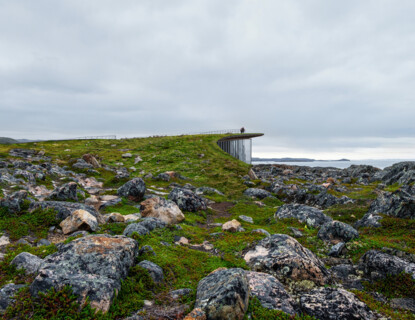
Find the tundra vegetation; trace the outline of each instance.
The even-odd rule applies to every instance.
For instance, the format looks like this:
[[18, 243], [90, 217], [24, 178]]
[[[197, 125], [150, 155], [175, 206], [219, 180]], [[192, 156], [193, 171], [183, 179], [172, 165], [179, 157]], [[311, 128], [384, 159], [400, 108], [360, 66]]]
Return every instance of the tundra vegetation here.
[[415, 319], [415, 163], [406, 162], [381, 170], [368, 166], [353, 166], [347, 169], [315, 168], [280, 165], [248, 165], [223, 152], [216, 142], [225, 135], [193, 135], [188, 136], [136, 138], [132, 139], [51, 141], [0, 146], [0, 313], [4, 319], [341, 319]]

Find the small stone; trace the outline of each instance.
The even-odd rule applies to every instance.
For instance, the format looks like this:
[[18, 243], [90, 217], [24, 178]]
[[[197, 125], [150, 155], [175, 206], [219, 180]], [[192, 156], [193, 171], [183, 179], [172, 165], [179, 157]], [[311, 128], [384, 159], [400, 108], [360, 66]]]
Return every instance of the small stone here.
[[184, 237], [179, 237], [181, 238], [177, 241], [175, 243], [179, 245], [187, 245], [189, 244], [189, 240], [188, 239]]
[[264, 229], [255, 229], [250, 232], [252, 233], [258, 233], [266, 235], [268, 238], [271, 234], [269, 232]]
[[27, 245], [31, 246], [31, 244], [26, 240], [22, 238], [20, 239], [17, 241], [16, 240], [16, 244], [21, 245]]
[[222, 230], [224, 231], [233, 232], [237, 232], [239, 227], [241, 227], [241, 226], [240, 222], [234, 219], [231, 221], [229, 221], [224, 224], [223, 223]]
[[140, 256], [146, 254], [153, 255], [155, 256], [156, 254], [154, 250], [151, 246], [147, 245], [146, 245], [141, 248], [140, 247], [139, 254]]
[[287, 228], [290, 230], [295, 238], [298, 238], [303, 237], [303, 234], [299, 229], [292, 227]]
[[124, 153], [126, 154], [122, 154], [122, 158], [131, 158], [132, 156], [132, 154], [130, 153]]
[[51, 242], [46, 239], [40, 239], [37, 243], [38, 248], [40, 246], [46, 246], [51, 245]]
[[344, 242], [340, 242], [335, 245], [332, 246], [328, 254], [329, 256], [338, 257], [339, 257], [344, 254], [346, 248], [346, 244]]
[[253, 218], [248, 216], [242, 215], [241, 214], [238, 218], [241, 220], [246, 222], [252, 224], [254, 223]]
[[0, 238], [0, 247], [3, 246], [9, 245], [10, 243], [9, 237], [5, 235], [2, 235]]

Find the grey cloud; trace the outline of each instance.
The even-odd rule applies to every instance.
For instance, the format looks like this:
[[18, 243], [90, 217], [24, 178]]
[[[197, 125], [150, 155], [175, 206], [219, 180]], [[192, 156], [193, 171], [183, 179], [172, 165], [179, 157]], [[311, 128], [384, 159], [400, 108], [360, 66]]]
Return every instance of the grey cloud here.
[[49, 138], [101, 134], [112, 134], [133, 136], [181, 133], [247, 127], [248, 131], [264, 132], [266, 136], [255, 141], [258, 152], [334, 152], [340, 147], [356, 156], [361, 148], [393, 148], [400, 141], [410, 147], [407, 138], [414, 137], [415, 67], [415, 29], [413, 1], [350, 1], [343, 3], [321, 1], [221, 1], [217, 0], [139, 1], [35, 1], [0, 1], [0, 136]]

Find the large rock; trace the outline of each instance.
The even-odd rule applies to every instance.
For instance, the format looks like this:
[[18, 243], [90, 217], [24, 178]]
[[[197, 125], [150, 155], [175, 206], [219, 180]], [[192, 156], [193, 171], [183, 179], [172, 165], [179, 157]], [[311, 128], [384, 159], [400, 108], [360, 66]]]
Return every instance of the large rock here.
[[368, 213], [380, 213], [394, 217], [401, 218], [411, 219], [415, 219], [415, 190], [411, 187], [403, 187], [392, 193], [390, 192], [382, 192], [375, 201], [373, 201], [369, 209]]
[[152, 231], [157, 228], [164, 228], [166, 227], [166, 223], [159, 219], [152, 217], [147, 217], [140, 220], [139, 223], [141, 225], [150, 231]]
[[206, 313], [207, 319], [217, 320], [226, 319], [231, 320], [235, 319], [242, 320], [248, 307], [249, 293], [249, 286], [245, 271], [241, 269], [237, 268], [233, 269], [220, 270], [213, 273], [202, 279], [198, 284], [195, 308], [200, 308]]
[[327, 241], [336, 240], [340, 240], [346, 242], [359, 237], [358, 231], [351, 226], [345, 223], [338, 221], [332, 221], [324, 224], [320, 229], [317, 236], [321, 239]]
[[248, 188], [248, 189], [244, 191], [244, 195], [249, 196], [247, 197], [252, 197], [260, 199], [265, 199], [263, 198], [271, 197], [272, 195], [270, 192], [262, 189], [254, 188]]
[[68, 202], [58, 201], [44, 201], [40, 202], [36, 202], [31, 204], [30, 211], [38, 208], [47, 209], [54, 209], [57, 213], [56, 218], [61, 221], [65, 219], [69, 216], [74, 212], [81, 209], [87, 211], [92, 215], [97, 218], [97, 220], [101, 223], [103, 220], [102, 216], [96, 211], [94, 207], [86, 205], [79, 203]]
[[24, 202], [27, 198], [28, 193], [24, 190], [20, 190], [20, 191], [15, 192], [12, 194], [3, 198], [4, 199], [0, 199], [0, 207], [4, 207], [8, 209], [9, 211], [14, 213], [19, 212], [22, 210], [22, 206]]
[[98, 222], [96, 218], [87, 211], [80, 209], [82, 210], [77, 210], [73, 212], [73, 213], [60, 223], [60, 227], [61, 227], [64, 234], [68, 234], [77, 231], [96, 231], [98, 228]]
[[284, 205], [279, 208], [275, 214], [274, 217], [276, 220], [290, 218], [298, 219], [297, 220], [302, 223], [306, 223], [309, 227], [317, 228], [328, 222], [332, 221], [332, 218], [328, 217], [321, 211], [315, 208], [309, 206], [296, 204], [287, 204], [289, 205]]
[[53, 200], [62, 201], [66, 201], [71, 200], [78, 201], [77, 192], [77, 184], [74, 182], [70, 182], [54, 189], [52, 193], [48, 196], [48, 199]]
[[378, 172], [373, 176], [372, 180], [374, 181], [379, 180], [389, 185], [396, 183], [403, 184], [407, 185], [415, 181], [415, 162], [402, 162], [394, 164], [391, 166], [384, 168], [384, 170]]
[[361, 320], [373, 320], [377, 318], [369, 308], [352, 293], [343, 289], [327, 288], [317, 288], [308, 293], [301, 296], [300, 301], [301, 310], [305, 313], [321, 320], [336, 320], [340, 319]]
[[275, 310], [280, 310], [288, 314], [294, 315], [296, 313], [294, 309], [294, 301], [285, 290], [283, 285], [274, 277], [270, 275], [265, 273], [255, 272], [246, 272], [249, 284], [250, 290], [250, 295], [258, 298], [261, 304], [264, 308]]
[[23, 252], [19, 254], [11, 261], [11, 265], [17, 266], [16, 267], [16, 269], [24, 269], [26, 274], [36, 274], [43, 263], [43, 259], [40, 258], [34, 255], [27, 252]]
[[412, 278], [415, 279], [415, 263], [411, 263], [407, 261], [392, 255], [387, 254], [376, 250], [370, 250], [364, 254], [361, 258], [359, 262], [359, 267], [364, 273], [368, 277], [375, 280], [386, 277], [388, 275], [397, 275], [403, 272], [407, 273], [412, 274]]
[[184, 220], [185, 216], [175, 202], [158, 197], [153, 197], [141, 202], [140, 207], [140, 212], [143, 217], [152, 217], [157, 218], [163, 221], [168, 224], [175, 224], [180, 222]]
[[33, 295], [37, 295], [40, 292], [45, 292], [53, 287], [58, 291], [67, 285], [72, 286], [73, 293], [78, 297], [78, 303], [83, 304], [88, 298], [92, 307], [107, 312], [113, 299], [121, 287], [121, 282], [127, 275], [129, 268], [133, 266], [139, 250], [138, 243], [133, 239], [121, 236], [97, 235], [93, 235], [77, 239], [69, 243], [59, 247], [59, 251], [45, 258], [44, 263], [40, 270], [38, 275], [30, 286], [30, 290]]
[[18, 291], [22, 288], [26, 287], [26, 285], [18, 285], [11, 283], [4, 285], [0, 290], [0, 315], [4, 314], [8, 306], [14, 302], [13, 298]]
[[309, 250], [301, 245], [298, 241], [288, 235], [280, 234], [275, 234], [259, 241], [253, 250], [249, 251], [245, 254], [244, 258], [252, 270], [271, 274], [284, 283], [289, 279], [296, 281], [305, 280], [310, 280], [317, 284], [322, 285], [328, 283], [328, 279], [329, 273], [322, 262]]
[[135, 178], [129, 181], [119, 188], [117, 192], [119, 196], [122, 196], [137, 202], [142, 200], [144, 196], [146, 189], [145, 182], [140, 178]]
[[203, 199], [195, 194], [195, 193], [188, 189], [180, 188], [174, 188], [168, 196], [168, 199], [174, 201], [178, 205], [181, 210], [195, 212], [199, 210], [206, 210], [206, 205]]

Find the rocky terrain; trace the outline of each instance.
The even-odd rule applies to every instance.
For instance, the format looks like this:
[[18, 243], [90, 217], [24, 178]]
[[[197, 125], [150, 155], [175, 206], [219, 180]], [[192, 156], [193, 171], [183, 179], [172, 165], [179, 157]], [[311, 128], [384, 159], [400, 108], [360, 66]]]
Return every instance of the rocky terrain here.
[[0, 315], [5, 319], [320, 319], [415, 319], [415, 162], [402, 162], [382, 170], [369, 166], [352, 166], [346, 169], [272, 165], [249, 166], [222, 152], [215, 142], [223, 136], [202, 135], [175, 137], [156, 137], [143, 139], [43, 142], [0, 146]]

